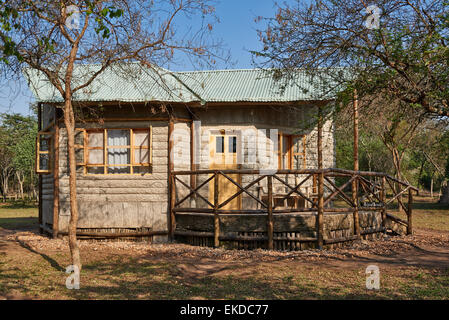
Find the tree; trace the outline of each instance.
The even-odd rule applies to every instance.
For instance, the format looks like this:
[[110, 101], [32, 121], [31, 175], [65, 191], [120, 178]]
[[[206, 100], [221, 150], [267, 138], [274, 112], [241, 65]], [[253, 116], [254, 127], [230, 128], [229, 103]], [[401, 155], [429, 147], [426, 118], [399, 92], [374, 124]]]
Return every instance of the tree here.
[[29, 179], [29, 184], [30, 188], [34, 191], [35, 187], [34, 169], [36, 155], [35, 144], [37, 132], [37, 122], [35, 118], [35, 120], [30, 127], [28, 131], [23, 134], [20, 138], [11, 148], [12, 153], [14, 154], [12, 161], [15, 171], [17, 181], [19, 185], [19, 191], [21, 199], [25, 198], [24, 197], [24, 182]]
[[[370, 143], [372, 148], [379, 142], [387, 149], [390, 154], [390, 162], [393, 167], [394, 174], [398, 180], [403, 180], [402, 166], [404, 158], [411, 149], [415, 140], [415, 136], [427, 126], [430, 126], [433, 122], [427, 121], [426, 112], [419, 108], [413, 108], [409, 105], [397, 99], [393, 99], [386, 94], [381, 93], [376, 96], [366, 96], [360, 99], [359, 104], [359, 126], [362, 132], [359, 139], [363, 152], [371, 151], [363, 146]], [[351, 121], [353, 115], [352, 108], [349, 107], [345, 108], [341, 108], [337, 116], [337, 121], [340, 127], [346, 132], [352, 128]], [[361, 157], [366, 157], [371, 168], [371, 162], [376, 156], [369, 152]], [[385, 170], [381, 171], [390, 172], [387, 167], [383, 166]]]
[[413, 149], [410, 155], [409, 166], [410, 170], [415, 170], [415, 183], [419, 186], [429, 189], [433, 189], [431, 185], [433, 181], [437, 187], [441, 188], [444, 183], [445, 177], [445, 168], [449, 154], [449, 136], [446, 122], [437, 121], [439, 122], [432, 121], [425, 129], [418, 132], [413, 145]]
[[37, 131], [37, 121], [35, 117], [31, 116], [25, 116], [18, 114], [8, 114], [4, 113], [0, 115], [0, 129], [2, 133], [2, 138], [1, 149], [4, 150], [3, 158], [3, 189], [5, 190], [4, 197], [8, 190], [9, 178], [14, 174], [19, 185], [19, 194], [23, 200], [23, 185], [30, 172], [30, 188], [34, 188], [35, 180], [33, 177], [35, 158], [35, 142]]
[[[366, 132], [363, 126], [360, 128], [359, 139], [359, 166], [361, 171], [368, 171], [394, 173], [394, 169], [390, 154], [379, 136]], [[336, 130], [335, 134], [336, 146], [336, 157], [337, 167], [340, 168], [352, 170], [353, 168], [353, 143], [352, 139], [347, 139], [353, 135], [351, 126], [344, 122], [336, 122]]]
[[[276, 68], [288, 79], [293, 79], [293, 69], [304, 68], [314, 75], [321, 76], [316, 70], [322, 68], [329, 71], [326, 75], [336, 87], [342, 89], [347, 88], [346, 100], [352, 96], [352, 89], [356, 88], [359, 96], [374, 95], [382, 92], [407, 104], [421, 108], [425, 112], [438, 116], [449, 116], [449, 34], [449, 2], [439, 0], [387, 0], [375, 1], [375, 6], [366, 7], [366, 1], [354, 0], [343, 1], [329, 0], [316, 0], [309, 2], [297, 0], [292, 5], [284, 4], [278, 7], [278, 12], [274, 18], [259, 18], [267, 23], [267, 28], [258, 32], [264, 46], [261, 51], [252, 53], [259, 59], [257, 64]], [[347, 71], [340, 73], [334, 71], [342, 67]]]
[[[72, 102], [73, 95], [88, 87], [99, 75], [112, 66], [120, 63], [137, 61], [157, 71], [158, 67], [176, 58], [175, 53], [185, 54], [195, 60], [213, 64], [219, 55], [219, 44], [212, 42], [209, 37], [215, 19], [212, 2], [208, 0], [174, 0], [168, 1], [122, 0], [106, 1], [102, 0], [54, 1], [2, 1], [0, 20], [1, 25], [0, 38], [4, 61], [16, 71], [20, 66], [25, 66], [46, 76], [63, 102], [62, 108], [64, 125], [67, 131], [67, 142], [69, 161], [70, 220], [68, 232], [72, 263], [81, 270], [81, 263], [76, 234], [78, 217], [76, 183], [76, 167], [74, 143], [75, 119], [76, 111]], [[181, 18], [198, 20], [198, 29], [193, 27], [178, 29], [176, 22]], [[76, 64], [96, 64], [95, 68], [84, 68], [85, 74], [77, 74]]]
[[3, 201], [6, 201], [6, 197], [8, 193], [9, 189], [9, 180], [13, 172], [13, 167], [11, 161], [12, 156], [7, 144], [8, 138], [8, 133], [4, 128], [0, 127], [0, 189], [3, 197]]

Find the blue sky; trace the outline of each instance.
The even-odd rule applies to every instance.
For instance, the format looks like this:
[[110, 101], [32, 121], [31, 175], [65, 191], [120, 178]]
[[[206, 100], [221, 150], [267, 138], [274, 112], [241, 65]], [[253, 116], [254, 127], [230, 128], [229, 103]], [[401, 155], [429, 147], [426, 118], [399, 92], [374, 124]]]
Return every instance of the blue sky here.
[[[221, 0], [216, 7], [216, 13], [220, 20], [220, 23], [214, 26], [214, 35], [222, 40], [231, 53], [232, 61], [236, 63], [231, 66], [226, 66], [222, 64], [218, 64], [217, 68], [249, 68], [253, 67], [251, 63], [251, 54], [247, 51], [260, 49], [260, 43], [255, 29], [263, 27], [254, 21], [257, 16], [272, 17], [275, 13], [274, 0]], [[0, 82], [0, 112], [18, 112], [26, 115], [30, 114], [29, 105], [33, 100], [31, 93], [24, 81], [11, 80]], [[193, 68], [187, 63], [180, 65], [174, 69], [181, 70], [190, 70]]]

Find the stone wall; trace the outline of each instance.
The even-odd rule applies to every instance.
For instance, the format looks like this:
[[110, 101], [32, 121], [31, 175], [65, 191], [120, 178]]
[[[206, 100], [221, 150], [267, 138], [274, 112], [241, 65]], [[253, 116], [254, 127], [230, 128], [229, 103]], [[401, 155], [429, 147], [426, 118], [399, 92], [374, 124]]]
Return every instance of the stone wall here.
[[[262, 157], [263, 148], [273, 143], [278, 148], [277, 133], [300, 135], [306, 135], [306, 169], [314, 169], [318, 168], [317, 157], [317, 125], [313, 122], [316, 117], [316, 107], [312, 105], [302, 105], [294, 107], [277, 107], [267, 106], [234, 108], [228, 107], [218, 107], [196, 112], [196, 116], [201, 122], [200, 155], [198, 169], [210, 169], [210, 135], [219, 133], [220, 131], [234, 135], [241, 135], [241, 155], [238, 169], [264, 169], [274, 173], [278, 168], [278, 156], [273, 149]], [[331, 121], [327, 120], [323, 126], [323, 168], [335, 167], [336, 160], [335, 153], [334, 129]], [[257, 197], [267, 192], [266, 179], [251, 187], [249, 191]], [[242, 194], [242, 208], [249, 209], [254, 209], [260, 206], [256, 201], [246, 194]], [[303, 175], [290, 175], [280, 175], [283, 180], [294, 186], [307, 176]], [[291, 191], [279, 181], [274, 180], [273, 184], [275, 193], [286, 193]], [[241, 175], [239, 183], [246, 185], [256, 179], [259, 175]], [[309, 179], [302, 187], [302, 191], [307, 194], [312, 193], [312, 179]], [[206, 198], [210, 197], [210, 192], [207, 185], [200, 190], [201, 195]], [[198, 198], [195, 205], [199, 208], [205, 208], [209, 207], [207, 203]], [[208, 179], [210, 175], [199, 175], [197, 185]], [[187, 192], [181, 185], [177, 192], [184, 194]], [[276, 129], [276, 132], [271, 133], [269, 129]], [[211, 182], [208, 187], [213, 187]], [[250, 135], [249, 139], [244, 136]], [[304, 168], [301, 163], [300, 169]]]

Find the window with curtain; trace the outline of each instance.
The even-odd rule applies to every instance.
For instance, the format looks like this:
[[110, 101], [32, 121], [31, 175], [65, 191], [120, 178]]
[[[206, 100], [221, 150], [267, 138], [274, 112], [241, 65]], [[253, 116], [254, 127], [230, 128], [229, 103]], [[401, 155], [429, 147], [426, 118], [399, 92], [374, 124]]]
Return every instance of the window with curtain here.
[[151, 144], [152, 132], [151, 127], [148, 129], [112, 129], [90, 130], [86, 130], [85, 155], [86, 161], [85, 168], [85, 173], [90, 174], [143, 174], [151, 172]]

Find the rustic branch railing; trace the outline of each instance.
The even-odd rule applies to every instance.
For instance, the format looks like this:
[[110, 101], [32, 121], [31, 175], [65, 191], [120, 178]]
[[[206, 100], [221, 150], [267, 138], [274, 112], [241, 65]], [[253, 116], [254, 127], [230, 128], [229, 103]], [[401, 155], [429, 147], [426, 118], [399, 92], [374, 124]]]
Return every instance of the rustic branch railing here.
[[[266, 174], [260, 170], [211, 170], [175, 171], [171, 173], [170, 198], [171, 237], [174, 237], [176, 226], [176, 214], [187, 213], [200, 213], [213, 215], [214, 221], [213, 243], [217, 248], [222, 240], [229, 238], [220, 235], [220, 214], [265, 214], [267, 218], [267, 248], [272, 249], [275, 238], [273, 234], [273, 215], [278, 214], [307, 212], [317, 215], [317, 237], [306, 241], [316, 241], [319, 247], [326, 244], [357, 239], [361, 237], [358, 215], [359, 210], [368, 211], [380, 211], [382, 216], [382, 228], [385, 229], [387, 217], [394, 221], [407, 227], [407, 234], [413, 234], [412, 217], [413, 191], [418, 192], [417, 188], [383, 173], [357, 171], [329, 168], [330, 169], [279, 170], [272, 174]], [[343, 239], [323, 239], [323, 214], [327, 212], [344, 212], [353, 213], [354, 221], [354, 236]], [[274, 182], [289, 191], [276, 199], [281, 202], [287, 201], [293, 195], [302, 199], [306, 205], [302, 207], [280, 208], [279, 204], [274, 204], [275, 197]], [[253, 201], [258, 208], [225, 209], [224, 207], [243, 194]], [[237, 190], [231, 195], [220, 201], [220, 177], [227, 180]], [[394, 201], [398, 202], [398, 207], [402, 207], [407, 215], [407, 222], [387, 213], [388, 206]], [[249, 190], [259, 184], [265, 184], [268, 189], [264, 200]], [[182, 176], [197, 180], [200, 175], [209, 176], [195, 188], [182, 180]], [[318, 185], [314, 183], [312, 195], [307, 194], [300, 189], [312, 178]], [[177, 183], [187, 189], [188, 193], [176, 202], [177, 192]], [[231, 176], [255, 176], [253, 180], [244, 185]], [[338, 199], [342, 200], [346, 207], [336, 207], [332, 201]], [[305, 176], [292, 184], [289, 179], [292, 176]], [[185, 205], [188, 199], [195, 200], [195, 207]], [[408, 202], [406, 206], [402, 200], [403, 195], [408, 192]], [[335, 181], [336, 177], [343, 181], [338, 188]], [[207, 196], [200, 193], [208, 187]], [[202, 207], [198, 207], [199, 200], [204, 202]], [[209, 188], [213, 188], [213, 192], [209, 193]], [[209, 199], [213, 194], [213, 200]]]

